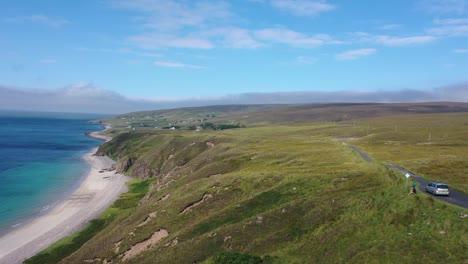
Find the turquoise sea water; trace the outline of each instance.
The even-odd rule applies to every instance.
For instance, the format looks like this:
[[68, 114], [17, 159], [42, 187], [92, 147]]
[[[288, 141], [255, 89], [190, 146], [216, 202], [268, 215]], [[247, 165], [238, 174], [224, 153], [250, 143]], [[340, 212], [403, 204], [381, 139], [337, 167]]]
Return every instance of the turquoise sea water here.
[[103, 126], [96, 124], [89, 124], [87, 121], [102, 117], [94, 115], [40, 114], [0, 112], [0, 233], [5, 233], [13, 227], [20, 225], [50, 208], [76, 187], [91, 167], [82, 159], [83, 155], [103, 142], [102, 141], [87, 137], [86, 132], [101, 130]]

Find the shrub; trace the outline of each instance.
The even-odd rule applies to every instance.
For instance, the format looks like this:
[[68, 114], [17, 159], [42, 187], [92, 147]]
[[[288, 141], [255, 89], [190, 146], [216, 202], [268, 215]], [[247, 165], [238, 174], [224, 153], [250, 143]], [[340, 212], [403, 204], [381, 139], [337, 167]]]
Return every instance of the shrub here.
[[259, 257], [254, 255], [238, 253], [234, 252], [222, 252], [217, 255], [214, 259], [214, 263], [217, 264], [254, 264], [263, 263], [262, 259]]

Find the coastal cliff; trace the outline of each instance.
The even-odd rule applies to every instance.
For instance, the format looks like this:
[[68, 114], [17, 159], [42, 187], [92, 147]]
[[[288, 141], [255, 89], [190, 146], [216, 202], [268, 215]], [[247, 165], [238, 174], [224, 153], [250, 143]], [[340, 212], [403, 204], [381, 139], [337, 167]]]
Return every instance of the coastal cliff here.
[[[122, 134], [116, 137], [113, 141], [105, 143], [98, 150], [97, 155], [107, 155], [116, 159], [116, 163], [115, 167], [117, 172], [125, 173], [130, 176], [142, 179], [146, 179], [155, 177], [164, 178], [191, 161], [207, 150], [215, 146], [212, 139], [204, 137], [194, 138], [174, 137], [163, 135], [152, 135], [136, 133], [130, 134]], [[135, 142], [131, 149], [127, 147], [128, 142]], [[139, 140], [142, 136], [145, 140]]]

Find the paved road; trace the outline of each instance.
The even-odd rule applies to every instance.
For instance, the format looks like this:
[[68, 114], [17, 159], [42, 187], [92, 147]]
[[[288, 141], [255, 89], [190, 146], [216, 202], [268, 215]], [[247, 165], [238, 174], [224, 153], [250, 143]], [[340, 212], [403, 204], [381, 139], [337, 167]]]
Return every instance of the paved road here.
[[[457, 191], [450, 189], [450, 196], [432, 196], [435, 198], [443, 201], [449, 203], [463, 207], [467, 209], [468, 209], [468, 195], [466, 195]], [[386, 166], [393, 169], [398, 171], [405, 175], [408, 173], [413, 178], [419, 183], [418, 186], [418, 190], [421, 192], [425, 192], [425, 186], [429, 184], [431, 182], [413, 173], [395, 165], [389, 163], [385, 163]], [[427, 195], [431, 195], [433, 194], [429, 194]]]
[[[454, 190], [450, 189], [450, 196], [432, 196], [435, 198], [445, 202], [449, 203], [468, 209], [468, 195], [462, 193]], [[429, 181], [413, 173], [395, 165], [389, 163], [385, 163], [386, 166], [390, 168], [398, 171], [405, 175], [408, 174], [418, 182], [418, 190], [421, 192], [425, 192], [425, 186], [429, 184]], [[350, 145], [349, 147], [355, 151], [362, 156], [362, 158], [369, 162], [373, 162], [372, 158], [355, 146]], [[427, 195], [432, 195], [431, 193]]]
[[368, 162], [373, 162], [373, 159], [370, 157], [365, 153], [355, 146], [350, 145], [349, 147], [355, 151], [359, 154], [360, 154], [362, 158]]

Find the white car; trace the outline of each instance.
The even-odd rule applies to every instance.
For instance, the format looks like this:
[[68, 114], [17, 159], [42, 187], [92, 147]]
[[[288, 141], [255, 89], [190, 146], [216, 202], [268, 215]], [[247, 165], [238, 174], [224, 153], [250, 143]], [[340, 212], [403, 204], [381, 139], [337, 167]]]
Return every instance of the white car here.
[[449, 189], [447, 184], [440, 182], [431, 182], [425, 187], [426, 191], [426, 192], [431, 193], [434, 195], [449, 195]]

